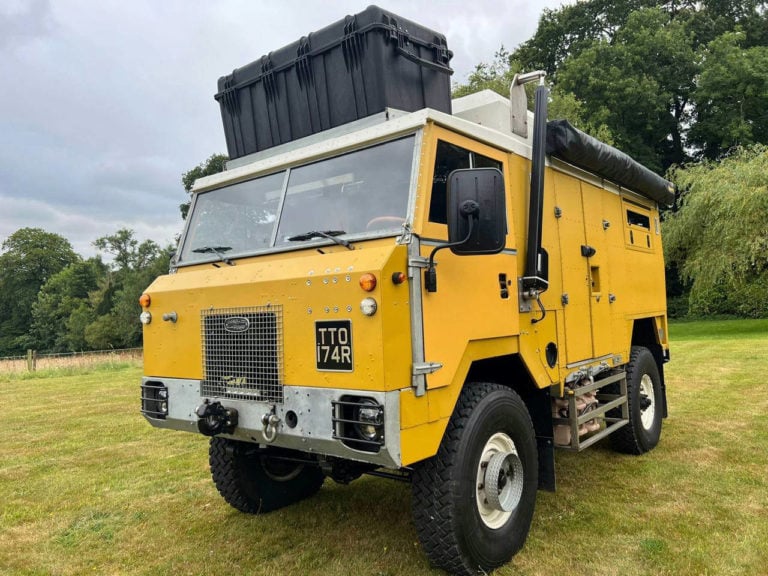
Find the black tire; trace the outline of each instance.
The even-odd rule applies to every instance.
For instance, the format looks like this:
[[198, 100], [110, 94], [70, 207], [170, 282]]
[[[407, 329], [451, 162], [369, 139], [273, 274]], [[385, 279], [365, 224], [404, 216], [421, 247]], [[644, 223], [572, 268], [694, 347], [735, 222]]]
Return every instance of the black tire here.
[[652, 450], [658, 443], [661, 435], [663, 402], [661, 383], [658, 367], [650, 350], [640, 346], [632, 346], [630, 360], [626, 367], [629, 419], [629, 423], [618, 430], [610, 436], [613, 449], [621, 453], [640, 455]]
[[[507, 562], [525, 543], [533, 515], [538, 482], [538, 457], [534, 429], [525, 404], [515, 392], [498, 384], [474, 383], [466, 386], [462, 392], [449, 423], [437, 455], [414, 466], [412, 481], [414, 523], [421, 543], [431, 563], [454, 574], [473, 575], [489, 571]], [[509, 512], [489, 512], [499, 517], [488, 516], [489, 510], [481, 511], [480, 495], [482, 486], [478, 484], [481, 462], [487, 454], [489, 443], [501, 436], [512, 441], [522, 467], [522, 480], [516, 475], [522, 491], [516, 506]], [[492, 517], [498, 525], [487, 525]]]
[[319, 490], [324, 480], [323, 472], [317, 467], [275, 459], [255, 451], [253, 445], [214, 436], [210, 441], [209, 452], [209, 461], [212, 477], [217, 489], [226, 502], [238, 510], [246, 513], [257, 514], [270, 512], [312, 496]]

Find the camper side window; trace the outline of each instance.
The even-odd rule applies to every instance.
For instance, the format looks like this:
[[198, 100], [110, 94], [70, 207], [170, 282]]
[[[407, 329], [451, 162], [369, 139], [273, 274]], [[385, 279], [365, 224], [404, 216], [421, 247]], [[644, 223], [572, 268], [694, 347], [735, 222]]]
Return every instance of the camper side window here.
[[437, 150], [433, 176], [433, 182], [429, 214], [429, 222], [447, 224], [447, 184], [450, 173], [458, 169], [493, 167], [502, 170], [501, 162], [452, 144], [439, 140], [437, 146]]
[[628, 246], [634, 249], [639, 249], [649, 251], [653, 249], [651, 238], [651, 222], [650, 213], [646, 208], [638, 206], [627, 207], [625, 203], [626, 220], [625, 233], [625, 240]]
[[639, 213], [635, 211], [631, 210], [627, 210], [627, 222], [629, 225], [633, 225], [641, 227], [650, 230], [650, 219], [648, 215]]

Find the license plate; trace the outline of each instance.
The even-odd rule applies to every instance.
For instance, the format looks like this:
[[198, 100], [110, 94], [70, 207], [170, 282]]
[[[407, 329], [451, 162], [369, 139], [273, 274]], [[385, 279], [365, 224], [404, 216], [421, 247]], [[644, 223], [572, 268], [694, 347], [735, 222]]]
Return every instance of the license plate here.
[[315, 322], [316, 340], [316, 363], [318, 371], [330, 371], [349, 372], [353, 371], [351, 320], [341, 320], [339, 321], [319, 321]]

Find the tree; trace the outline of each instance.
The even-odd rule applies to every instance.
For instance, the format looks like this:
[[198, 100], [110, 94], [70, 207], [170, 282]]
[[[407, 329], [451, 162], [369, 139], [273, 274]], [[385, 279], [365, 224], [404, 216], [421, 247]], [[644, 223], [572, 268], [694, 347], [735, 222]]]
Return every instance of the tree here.
[[690, 131], [690, 143], [698, 148], [704, 157], [714, 159], [725, 151], [737, 146], [747, 146], [756, 142], [768, 142], [768, 46], [756, 46], [745, 49], [746, 35], [742, 32], [729, 32], [713, 40], [702, 53], [703, 62], [695, 96], [696, 121]]
[[29, 345], [28, 333], [32, 320], [32, 305], [36, 301], [39, 289], [54, 275], [79, 259], [66, 239], [56, 234], [47, 232], [38, 228], [24, 228], [15, 232], [3, 242], [0, 257], [0, 354], [19, 354]]
[[[521, 72], [521, 67], [518, 61], [514, 60], [503, 47], [494, 56], [494, 60], [490, 63], [480, 63], [469, 76], [466, 84], [458, 84], [454, 86], [452, 96], [456, 98], [468, 95], [486, 89], [491, 90], [505, 97], [509, 96], [510, 87], [516, 73]], [[548, 108], [548, 115], [549, 119], [560, 118], [568, 119], [571, 124], [585, 132], [592, 135], [609, 144], [614, 144], [614, 139], [606, 124], [595, 124], [585, 119], [583, 104], [571, 93], [564, 91], [555, 85], [550, 92], [550, 100]], [[533, 108], [534, 83], [526, 85], [529, 109]]]
[[82, 351], [90, 348], [85, 336], [87, 327], [94, 321], [96, 317], [93, 310], [86, 301], [82, 301], [70, 314], [65, 323], [66, 334], [65, 338], [66, 350], [73, 351]]
[[89, 294], [97, 289], [99, 282], [107, 273], [106, 267], [97, 257], [84, 261], [74, 262], [53, 276], [42, 286], [32, 307], [32, 322], [30, 333], [32, 344], [35, 349], [56, 352], [82, 349], [84, 340], [84, 328], [69, 322], [73, 314], [84, 306], [88, 309]]
[[173, 248], [169, 247], [163, 250], [159, 250], [153, 258], [140, 268], [136, 268], [129, 273], [123, 276], [119, 287], [114, 294], [114, 303], [109, 315], [110, 319], [113, 324], [121, 327], [119, 340], [115, 343], [115, 347], [129, 347], [140, 346], [142, 339], [142, 329], [138, 318], [141, 312], [141, 308], [138, 302], [139, 297], [154, 279], [163, 274], [167, 273]]
[[688, 113], [688, 104], [695, 86], [694, 79], [698, 70], [692, 37], [681, 23], [670, 20], [666, 13], [658, 9], [644, 9], [631, 13], [625, 26], [616, 32], [611, 42], [602, 40], [596, 42], [576, 56], [567, 60], [557, 76], [559, 89], [572, 93], [584, 104], [583, 111], [586, 120], [593, 125], [607, 125], [614, 137], [618, 147], [652, 169], [662, 172], [671, 165], [687, 160], [682, 132]]
[[[182, 182], [184, 189], [187, 193], [191, 192], [194, 182], [199, 178], [219, 173], [226, 169], [226, 163], [229, 159], [228, 156], [221, 154], [212, 154], [209, 158], [190, 170], [182, 174]], [[185, 220], [190, 206], [190, 200], [179, 205], [181, 213], [183, 219]]]
[[515, 74], [521, 71], [519, 62], [510, 59], [509, 52], [502, 47], [494, 55], [493, 62], [477, 64], [474, 70], [469, 76], [466, 84], [458, 84], [453, 87], [452, 98], [458, 98], [487, 89], [492, 90], [504, 96], [508, 96], [511, 83]]
[[[545, 10], [533, 37], [509, 55], [524, 70], [545, 69], [553, 85], [579, 102], [584, 125], [606, 126], [615, 139], [618, 147], [659, 172], [689, 159], [689, 152], [703, 151], [704, 156], [716, 158], [734, 145], [768, 141], [768, 131], [748, 129], [763, 119], [765, 84], [764, 51], [768, 41], [768, 3], [755, 0], [586, 0], [554, 10]], [[745, 106], [745, 111], [728, 109], [733, 100]], [[729, 35], [739, 31], [738, 51]]]
[[[141, 326], [138, 320], [141, 309], [138, 303], [138, 298], [146, 287], [159, 275], [167, 272], [173, 247], [162, 249], [152, 240], [146, 240], [140, 243], [134, 236], [134, 230], [122, 229], [113, 234], [99, 238], [93, 243], [97, 248], [114, 256], [114, 269], [101, 280], [97, 289], [90, 293], [90, 305], [94, 313], [92, 321], [85, 327], [84, 337], [88, 346], [97, 349], [134, 347], [141, 344]], [[81, 319], [84, 312], [80, 311], [77, 320]]]
[[557, 9], [544, 9], [533, 37], [520, 45], [511, 55], [526, 70], [542, 69], [554, 78], [567, 60], [575, 57], [598, 41], [613, 43], [617, 34], [626, 27], [632, 13], [645, 9], [656, 9], [665, 13], [669, 21], [675, 21], [683, 25], [688, 33], [692, 35], [694, 49], [704, 46], [722, 34], [733, 31], [738, 27], [746, 34], [745, 47], [768, 45], [768, 15], [766, 11], [767, 2], [757, 0], [583, 0]]
[[672, 175], [682, 190], [679, 209], [667, 216], [663, 226], [665, 254], [668, 264], [677, 267], [683, 281], [690, 286], [689, 306], [692, 314], [733, 314], [756, 317], [768, 315], [768, 146], [758, 145], [748, 149], [740, 149], [718, 163], [708, 161], [675, 170]]
[[140, 244], [134, 236], [133, 230], [122, 228], [114, 234], [98, 238], [92, 244], [100, 251], [113, 255], [118, 271], [135, 270], [143, 268], [156, 259], [160, 252], [160, 248], [153, 240], [146, 240]]
[[562, 6], [558, 9], [544, 9], [536, 31], [533, 37], [519, 46], [511, 56], [519, 61], [523, 69], [528, 70], [540, 69], [546, 71], [549, 77], [555, 78], [562, 65], [570, 58], [576, 56], [599, 40], [610, 42], [617, 31], [623, 27], [632, 12], [644, 8], [657, 6], [659, 2], [651, 0], [590, 0]]

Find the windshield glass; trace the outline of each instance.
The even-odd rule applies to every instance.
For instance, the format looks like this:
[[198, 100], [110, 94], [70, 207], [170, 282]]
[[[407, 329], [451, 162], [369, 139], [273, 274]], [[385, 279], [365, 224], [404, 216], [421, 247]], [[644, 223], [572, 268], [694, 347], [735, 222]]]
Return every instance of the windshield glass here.
[[354, 234], [390, 228], [399, 229], [406, 217], [414, 138], [409, 137], [294, 169], [290, 174], [287, 193], [277, 235], [277, 244], [286, 243], [290, 237], [312, 231], [343, 231], [348, 234]]
[[404, 138], [222, 188], [198, 194], [190, 218], [188, 230], [178, 263], [189, 263], [257, 252], [277, 246], [296, 245], [309, 238], [293, 238], [317, 231], [350, 235], [388, 231], [398, 232], [406, 219], [415, 136]]
[[191, 214], [187, 237], [185, 241], [180, 260], [186, 262], [209, 259], [218, 252], [227, 256], [264, 249], [270, 247], [278, 210], [284, 178], [284, 172], [233, 185], [221, 189], [199, 194]]

